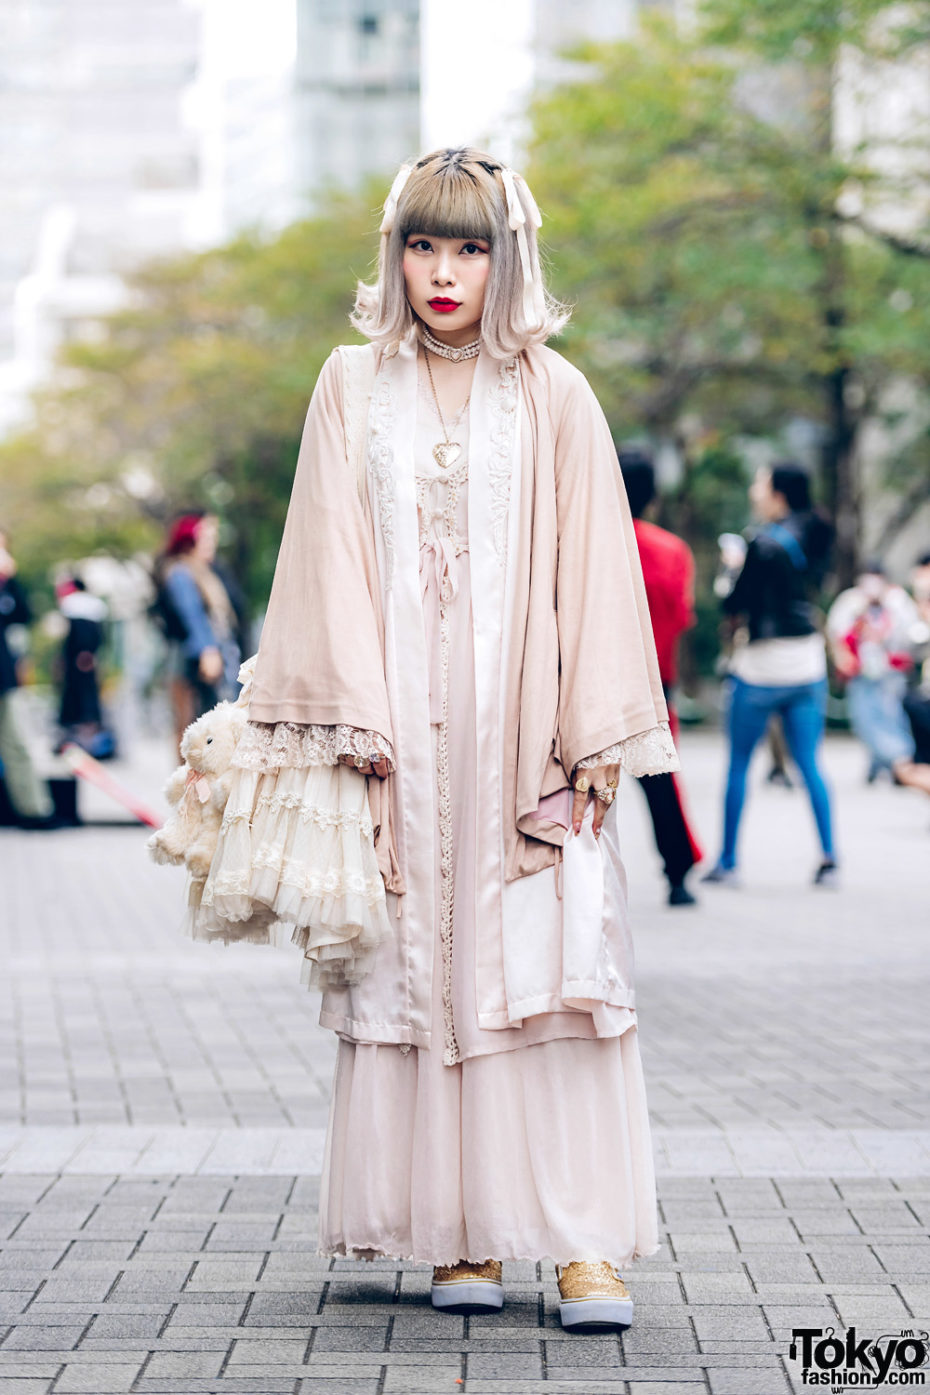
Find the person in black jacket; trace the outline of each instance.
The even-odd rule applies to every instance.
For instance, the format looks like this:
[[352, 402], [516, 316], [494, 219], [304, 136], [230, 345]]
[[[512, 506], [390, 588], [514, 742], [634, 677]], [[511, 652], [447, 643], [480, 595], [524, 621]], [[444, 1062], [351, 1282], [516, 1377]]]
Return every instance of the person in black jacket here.
[[53, 813], [53, 804], [46, 785], [37, 776], [22, 730], [16, 703], [16, 690], [19, 684], [16, 662], [8, 642], [7, 632], [10, 626], [30, 624], [32, 617], [26, 594], [16, 576], [17, 566], [7, 547], [7, 537], [0, 531], [0, 759], [7, 796], [15, 812], [24, 824], [32, 826], [50, 819]]
[[745, 561], [721, 607], [734, 623], [741, 621], [748, 631], [748, 642], [736, 648], [730, 663], [730, 700], [728, 718], [730, 760], [725, 800], [723, 848], [716, 865], [703, 879], [709, 883], [738, 884], [737, 845], [750, 759], [774, 712], [780, 715], [789, 749], [807, 787], [821, 847], [821, 860], [814, 877], [815, 885], [834, 885], [837, 879], [830, 797], [817, 759], [824, 728], [827, 692], [826, 651], [811, 595], [826, 574], [833, 528], [812, 509], [807, 472], [790, 461], [758, 471], [749, 494], [760, 525], [747, 550]]

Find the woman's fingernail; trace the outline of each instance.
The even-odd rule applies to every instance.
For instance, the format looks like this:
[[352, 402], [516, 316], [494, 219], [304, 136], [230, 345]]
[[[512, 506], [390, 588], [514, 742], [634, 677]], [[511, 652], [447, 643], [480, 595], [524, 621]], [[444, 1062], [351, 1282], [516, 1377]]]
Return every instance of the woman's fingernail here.
[[576, 835], [580, 833], [581, 827], [581, 823], [576, 821], [573, 826], [573, 830]]

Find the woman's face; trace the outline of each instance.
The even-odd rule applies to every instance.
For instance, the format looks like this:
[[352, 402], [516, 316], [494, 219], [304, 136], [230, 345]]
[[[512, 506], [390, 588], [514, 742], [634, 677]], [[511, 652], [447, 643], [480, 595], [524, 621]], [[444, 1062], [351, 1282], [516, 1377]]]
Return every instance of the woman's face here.
[[487, 279], [490, 266], [490, 243], [482, 239], [445, 238], [417, 232], [408, 236], [403, 257], [403, 268], [407, 299], [414, 313], [439, 337], [454, 343], [458, 338], [463, 342], [475, 337], [483, 312]]
[[756, 517], [764, 522], [773, 522], [783, 517], [787, 511], [784, 496], [772, 489], [772, 478], [770, 470], [760, 467], [757, 471], [749, 490], [749, 499]]
[[200, 521], [197, 527], [195, 549], [196, 555], [205, 562], [210, 563], [215, 559], [217, 548], [219, 532], [219, 521], [214, 515], [205, 515]]

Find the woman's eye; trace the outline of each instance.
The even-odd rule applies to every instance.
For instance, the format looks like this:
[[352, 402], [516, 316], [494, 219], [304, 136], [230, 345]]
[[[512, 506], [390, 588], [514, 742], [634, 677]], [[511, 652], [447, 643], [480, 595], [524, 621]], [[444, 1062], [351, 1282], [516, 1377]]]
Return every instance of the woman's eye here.
[[426, 239], [419, 239], [409, 244], [411, 250], [416, 250], [428, 252], [432, 250], [431, 245]]
[[470, 256], [483, 253], [486, 249], [475, 243], [468, 243], [463, 247], [462, 251]]

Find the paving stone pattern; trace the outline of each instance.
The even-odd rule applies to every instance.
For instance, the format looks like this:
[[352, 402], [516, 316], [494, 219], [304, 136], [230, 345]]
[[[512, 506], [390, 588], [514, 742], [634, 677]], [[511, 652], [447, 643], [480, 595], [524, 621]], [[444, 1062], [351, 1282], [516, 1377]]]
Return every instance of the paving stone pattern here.
[[496, 1392], [567, 1388], [573, 1391], [695, 1390], [767, 1395], [791, 1389], [784, 1357], [793, 1325], [917, 1328], [930, 1322], [930, 1179], [799, 1180], [666, 1178], [661, 1189], [662, 1251], [637, 1267], [631, 1285], [637, 1304], [637, 1325], [625, 1335], [566, 1335], [558, 1325], [557, 1292], [551, 1267], [513, 1263], [504, 1267], [508, 1301], [501, 1315], [465, 1317], [435, 1313], [428, 1304], [429, 1268], [381, 1262], [364, 1265], [316, 1256], [317, 1185], [312, 1178], [153, 1177], [144, 1179], [15, 1176], [0, 1179], [0, 1223], [3, 1229], [0, 1390], [127, 1392], [252, 1392], [256, 1395], [301, 1392]]
[[[90, 829], [51, 835], [0, 834], [3, 1072], [0, 1095], [0, 1394], [293, 1395], [587, 1392], [633, 1395], [772, 1395], [805, 1388], [786, 1354], [793, 1326], [857, 1327], [861, 1334], [930, 1327], [930, 1156], [928, 1152], [927, 863], [930, 806], [905, 792], [861, 787], [861, 756], [849, 743], [833, 742], [829, 752], [845, 859], [843, 891], [817, 895], [806, 886], [813, 862], [807, 806], [799, 794], [755, 786], [746, 834], [744, 892], [704, 889], [697, 911], [666, 910], [636, 789], [622, 793], [638, 950], [644, 1048], [657, 1143], [662, 1249], [629, 1273], [637, 1324], [625, 1336], [563, 1334], [550, 1266], [505, 1265], [507, 1304], [499, 1316], [437, 1315], [428, 1304], [428, 1268], [322, 1259], [316, 1255], [316, 1201], [333, 1047], [288, 955], [197, 947], [177, 938], [180, 880], [145, 863], [137, 829]], [[716, 828], [722, 748], [703, 734], [685, 743], [691, 801], [706, 835]]]

